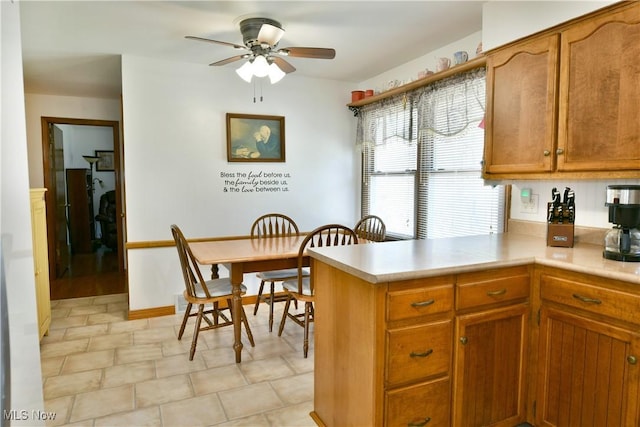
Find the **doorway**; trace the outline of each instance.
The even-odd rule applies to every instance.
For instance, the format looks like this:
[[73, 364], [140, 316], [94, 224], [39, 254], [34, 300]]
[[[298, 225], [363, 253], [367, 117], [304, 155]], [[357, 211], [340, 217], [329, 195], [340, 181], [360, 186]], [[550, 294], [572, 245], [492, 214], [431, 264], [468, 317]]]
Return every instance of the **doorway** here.
[[46, 195], [51, 299], [76, 298], [126, 292], [126, 282], [124, 241], [123, 194], [121, 163], [121, 149], [118, 121], [41, 117], [44, 185], [47, 189]]

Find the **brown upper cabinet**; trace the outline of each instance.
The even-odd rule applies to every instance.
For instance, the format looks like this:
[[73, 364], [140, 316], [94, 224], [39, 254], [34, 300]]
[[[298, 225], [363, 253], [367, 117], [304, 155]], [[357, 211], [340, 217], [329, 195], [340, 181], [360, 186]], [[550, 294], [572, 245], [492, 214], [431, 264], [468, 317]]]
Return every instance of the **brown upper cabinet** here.
[[483, 177], [490, 179], [548, 179], [561, 177], [579, 179], [602, 178], [640, 178], [640, 2], [623, 2], [614, 6], [490, 52], [487, 58], [487, 112]]

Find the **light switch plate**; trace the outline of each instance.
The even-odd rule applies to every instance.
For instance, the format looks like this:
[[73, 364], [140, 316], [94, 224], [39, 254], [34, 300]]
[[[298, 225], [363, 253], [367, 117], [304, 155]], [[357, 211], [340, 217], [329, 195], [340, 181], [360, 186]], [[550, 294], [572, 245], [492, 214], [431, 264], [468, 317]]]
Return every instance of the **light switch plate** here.
[[520, 209], [520, 213], [533, 214], [537, 214], [538, 212], [538, 201], [539, 195], [535, 194], [531, 194], [531, 198], [529, 203], [521, 203]]

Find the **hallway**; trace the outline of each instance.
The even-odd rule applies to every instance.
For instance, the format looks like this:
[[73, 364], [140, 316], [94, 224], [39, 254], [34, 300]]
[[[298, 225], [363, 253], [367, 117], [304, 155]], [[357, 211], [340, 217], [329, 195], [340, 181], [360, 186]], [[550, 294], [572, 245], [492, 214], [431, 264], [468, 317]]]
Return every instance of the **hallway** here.
[[63, 277], [50, 282], [50, 290], [51, 300], [55, 300], [126, 293], [128, 290], [125, 273], [118, 272], [118, 254], [103, 246], [92, 253], [72, 255], [69, 269], [65, 273]]

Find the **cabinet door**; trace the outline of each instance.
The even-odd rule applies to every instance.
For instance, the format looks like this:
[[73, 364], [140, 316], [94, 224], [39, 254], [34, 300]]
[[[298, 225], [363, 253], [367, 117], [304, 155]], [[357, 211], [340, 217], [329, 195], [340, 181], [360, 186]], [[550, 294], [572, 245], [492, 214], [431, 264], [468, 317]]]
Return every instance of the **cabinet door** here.
[[553, 154], [556, 142], [556, 124], [558, 35], [554, 34], [498, 51], [487, 58], [487, 116], [485, 122], [485, 140], [484, 173], [545, 172], [552, 171], [555, 166]]
[[561, 62], [558, 148], [561, 152], [557, 159], [559, 171], [636, 170], [640, 169], [640, 79], [640, 3], [615, 13], [584, 21], [561, 33]]
[[543, 307], [541, 311], [538, 389], [536, 417], [536, 425], [545, 426], [617, 427], [638, 425], [638, 370], [637, 359], [640, 355], [640, 336], [636, 333], [553, 308]]
[[457, 339], [455, 355], [454, 406], [454, 425], [462, 427], [471, 426], [512, 426], [525, 421], [525, 362], [527, 343], [529, 307], [526, 303], [513, 306], [461, 316], [457, 318]]
[[32, 235], [36, 293], [36, 299], [40, 339], [48, 333], [51, 321], [49, 274], [46, 217], [46, 209], [44, 199], [44, 190], [35, 189], [31, 189], [31, 213]]

